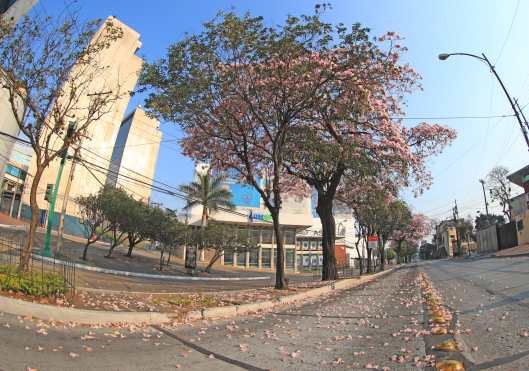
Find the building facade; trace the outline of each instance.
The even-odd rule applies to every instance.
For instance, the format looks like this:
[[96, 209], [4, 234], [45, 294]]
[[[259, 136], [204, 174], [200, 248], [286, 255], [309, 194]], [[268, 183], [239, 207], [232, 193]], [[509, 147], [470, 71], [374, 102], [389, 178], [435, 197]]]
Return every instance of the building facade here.
[[17, 143], [13, 148], [11, 157], [5, 166], [5, 170], [2, 185], [2, 189], [0, 207], [0, 212], [4, 213], [14, 218], [19, 218], [20, 216], [22, 203], [22, 195], [25, 191], [29, 180], [28, 169], [32, 152], [32, 148]]
[[[54, 226], [58, 224], [58, 215], [62, 208], [63, 202], [67, 202], [65, 224], [65, 233], [82, 234], [83, 230], [78, 221], [79, 210], [75, 202], [76, 197], [97, 193], [107, 180], [112, 156], [119, 132], [122, 126], [124, 114], [130, 100], [129, 92], [133, 90], [137, 82], [143, 61], [135, 54], [141, 46], [140, 34], [114, 17], [108, 17], [109, 21], [122, 29], [122, 37], [118, 39], [107, 48], [102, 50], [98, 56], [100, 64], [107, 67], [94, 79], [86, 90], [87, 94], [79, 99], [78, 107], [88, 107], [91, 99], [89, 92], [120, 91], [120, 97], [98, 121], [91, 124], [76, 156], [99, 167], [91, 169], [71, 161], [66, 162], [58, 191], [58, 196], [55, 206]], [[55, 182], [61, 159], [55, 159], [44, 172], [39, 185], [39, 189], [46, 189], [47, 185]], [[44, 198], [44, 192], [39, 192], [37, 199], [40, 210], [40, 221], [46, 220], [49, 204]], [[29, 191], [23, 195], [23, 204], [22, 217], [30, 219], [29, 196]], [[68, 198], [64, 198], [67, 179], [72, 176], [71, 186]], [[36, 167], [34, 158], [29, 167], [29, 172], [33, 173]], [[84, 117], [87, 113], [80, 109], [76, 117]], [[94, 37], [95, 40], [104, 30], [103, 26]], [[122, 154], [126, 155], [129, 151], [125, 150]], [[128, 143], [128, 139], [124, 138], [124, 142]]]
[[527, 166], [511, 174], [507, 177], [509, 181], [523, 189], [523, 193], [511, 199], [509, 203], [511, 211], [511, 220], [516, 223], [516, 228], [518, 243], [520, 245], [529, 243], [529, 166]]
[[[277, 251], [277, 238], [274, 232], [270, 214], [263, 204], [257, 191], [250, 186], [237, 182], [233, 176], [225, 182], [224, 186], [232, 192], [232, 201], [236, 207], [234, 212], [220, 211], [211, 213], [209, 217], [217, 222], [236, 226], [245, 232], [249, 230], [253, 241], [260, 247], [243, 252], [233, 251], [225, 251], [220, 260], [220, 264], [244, 268], [257, 268], [275, 270]], [[312, 219], [310, 197], [292, 197], [286, 196], [283, 201], [283, 205], [279, 217], [283, 234], [283, 240], [285, 251], [285, 269], [293, 271], [297, 270], [297, 253], [296, 236], [298, 232], [312, 226]], [[201, 205], [191, 208], [189, 215], [189, 224], [197, 226], [201, 225], [202, 209]], [[207, 165], [200, 164], [195, 168], [196, 173], [207, 171]]]
[[[159, 128], [159, 122], [155, 119], [147, 116], [145, 112], [139, 107], [138, 107], [124, 119], [120, 127], [112, 154], [110, 167], [106, 183], [116, 187], [121, 187], [127, 190], [134, 197], [145, 202], [149, 201], [151, 192], [152, 180], [155, 171], [162, 134]], [[141, 182], [137, 182], [131, 179], [141, 177]]]
[[[0, 88], [0, 131], [1, 131], [17, 138], [19, 134], [19, 127], [13, 114], [12, 106], [9, 102], [9, 94], [6, 89]], [[0, 18], [9, 20], [15, 23], [33, 7], [37, 0], [0, 0]], [[15, 141], [7, 136], [2, 135], [0, 138], [0, 179], [3, 179], [5, 170], [15, 144]]]

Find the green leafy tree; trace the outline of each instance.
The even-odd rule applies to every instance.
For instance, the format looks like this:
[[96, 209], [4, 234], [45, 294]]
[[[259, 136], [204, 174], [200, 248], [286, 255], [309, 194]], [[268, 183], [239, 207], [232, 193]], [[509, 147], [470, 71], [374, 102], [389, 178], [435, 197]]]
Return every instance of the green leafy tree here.
[[105, 186], [102, 195], [102, 210], [111, 235], [111, 243], [106, 257], [111, 257], [114, 249], [125, 241], [127, 237], [126, 232], [122, 228], [122, 223], [126, 220], [129, 209], [131, 197], [122, 189], [109, 186]]
[[136, 245], [150, 238], [153, 234], [152, 230], [157, 226], [152, 223], [151, 217], [157, 212], [150, 206], [129, 196], [129, 198], [126, 203], [127, 205], [127, 212], [122, 215], [122, 219], [120, 222], [120, 228], [121, 232], [126, 234], [128, 242], [128, 250], [126, 254], [127, 257], [132, 257], [132, 251]]
[[171, 254], [174, 249], [185, 242], [188, 226], [178, 221], [175, 215], [175, 213], [169, 210], [164, 210], [160, 208], [152, 208], [150, 215], [149, 222], [151, 226], [149, 232], [148, 236], [150, 240], [160, 243], [159, 252], [160, 250], [159, 270], [163, 271], [165, 253], [168, 252], [168, 257], [164, 265], [169, 265]]
[[85, 245], [83, 249], [82, 260], [87, 260], [87, 255], [88, 247], [97, 241], [106, 233], [110, 230], [110, 224], [106, 223], [105, 215], [103, 211], [103, 190], [97, 193], [85, 196], [80, 196], [75, 199], [79, 207], [80, 217], [81, 224], [84, 226], [86, 239]]
[[209, 171], [208, 171], [203, 174], [197, 174], [197, 179], [189, 184], [180, 186], [180, 190], [190, 196], [185, 207], [184, 208], [189, 209], [197, 205], [202, 206], [202, 211], [201, 226], [206, 227], [211, 211], [217, 211], [221, 208], [235, 209], [235, 207], [231, 201], [232, 195], [230, 191], [223, 184], [225, 177], [220, 175], [212, 176]]

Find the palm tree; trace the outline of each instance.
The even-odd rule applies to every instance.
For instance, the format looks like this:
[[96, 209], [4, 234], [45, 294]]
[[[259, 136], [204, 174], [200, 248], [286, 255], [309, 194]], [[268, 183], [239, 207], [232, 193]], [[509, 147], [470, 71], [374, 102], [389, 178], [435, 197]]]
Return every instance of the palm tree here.
[[180, 186], [180, 190], [190, 196], [184, 209], [189, 209], [194, 206], [202, 205], [202, 216], [201, 225], [203, 229], [206, 226], [210, 211], [217, 211], [221, 208], [235, 209], [235, 205], [231, 201], [232, 193], [222, 185], [226, 177], [219, 175], [213, 176], [208, 172], [201, 174], [197, 174], [197, 179], [194, 181], [188, 184]]

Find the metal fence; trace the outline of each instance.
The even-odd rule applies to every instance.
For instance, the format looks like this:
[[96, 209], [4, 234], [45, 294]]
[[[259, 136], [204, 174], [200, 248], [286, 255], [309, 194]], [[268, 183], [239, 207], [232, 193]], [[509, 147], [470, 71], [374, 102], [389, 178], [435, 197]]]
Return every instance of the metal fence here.
[[[360, 268], [360, 263], [359, 259], [355, 259], [353, 264], [340, 264], [336, 266], [338, 279], [341, 279], [357, 277], [361, 275]], [[304, 267], [300, 270], [301, 272], [312, 273], [312, 280], [316, 281], [321, 280], [322, 276], [322, 266], [312, 267]], [[380, 269], [380, 265], [378, 260], [371, 262], [370, 272], [376, 272]], [[362, 266], [362, 274], [368, 273], [367, 271], [368, 263], [367, 259], [363, 259]]]
[[11, 288], [14, 291], [20, 291], [30, 295], [59, 296], [64, 295], [70, 297], [75, 294], [76, 282], [76, 272], [75, 263], [66, 257], [61, 257], [60, 260], [53, 257], [43, 257], [37, 249], [30, 255], [27, 272], [21, 273], [17, 273], [17, 268], [20, 262], [22, 254], [21, 253], [26, 241], [26, 237], [25, 233], [11, 233], [5, 230], [0, 230], [0, 289], [7, 289]]

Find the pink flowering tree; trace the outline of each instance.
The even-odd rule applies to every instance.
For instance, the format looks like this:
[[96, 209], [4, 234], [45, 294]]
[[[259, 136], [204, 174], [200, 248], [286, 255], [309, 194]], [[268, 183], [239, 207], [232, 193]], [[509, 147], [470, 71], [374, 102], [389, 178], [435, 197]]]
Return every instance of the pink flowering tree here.
[[312, 79], [324, 80], [321, 85], [318, 102], [304, 113], [303, 121], [292, 128], [285, 164], [288, 173], [303, 180], [317, 192], [317, 210], [322, 226], [323, 267], [322, 276], [324, 280], [336, 280], [336, 259], [334, 254], [335, 228], [333, 208], [337, 194], [347, 204], [355, 201], [357, 188], [370, 179], [388, 179], [394, 186], [401, 187], [413, 184], [419, 193], [431, 184], [431, 177], [426, 167], [426, 159], [437, 154], [455, 138], [455, 130], [436, 124], [423, 123], [411, 128], [402, 125], [403, 109], [406, 94], [420, 88], [418, 74], [407, 64], [400, 62], [400, 55], [407, 50], [401, 45], [399, 36], [391, 32], [372, 40], [367, 29], [355, 24], [350, 31], [338, 26], [329, 47], [314, 54], [312, 60], [316, 65], [312, 72]]
[[391, 239], [394, 241], [396, 254], [397, 254], [397, 261], [400, 263], [403, 257], [407, 260], [410, 255], [405, 253], [405, 248], [419, 246], [422, 239], [430, 233], [430, 223], [427, 217], [422, 214], [414, 214], [410, 222], [399, 229], [395, 231]]
[[166, 57], [158, 62], [146, 65], [141, 78], [142, 85], [151, 91], [145, 103], [151, 113], [181, 126], [184, 134], [181, 143], [184, 153], [198, 161], [207, 161], [213, 169], [220, 171], [232, 170], [238, 173], [240, 180], [254, 187], [260, 194], [263, 204], [270, 211], [277, 243], [276, 288], [281, 289], [287, 288], [284, 271], [285, 258], [280, 221], [280, 213], [284, 194], [307, 194], [308, 188], [304, 182], [286, 172], [286, 162], [293, 139], [294, 128], [305, 126], [314, 113], [314, 108], [321, 103], [323, 95], [330, 91], [327, 85], [336, 78], [329, 68], [333, 62], [321, 57], [328, 52], [334, 29], [322, 22], [318, 12], [312, 16], [288, 17], [282, 26], [267, 27], [261, 17], [239, 16], [234, 13], [220, 13], [212, 21], [205, 23], [203, 32], [189, 36], [171, 46]]

